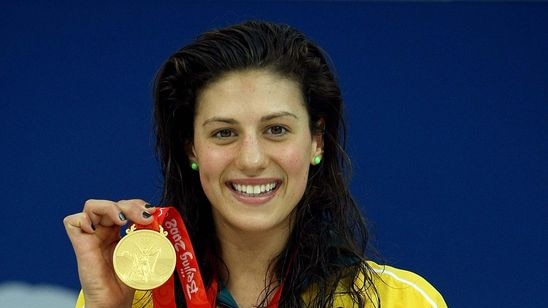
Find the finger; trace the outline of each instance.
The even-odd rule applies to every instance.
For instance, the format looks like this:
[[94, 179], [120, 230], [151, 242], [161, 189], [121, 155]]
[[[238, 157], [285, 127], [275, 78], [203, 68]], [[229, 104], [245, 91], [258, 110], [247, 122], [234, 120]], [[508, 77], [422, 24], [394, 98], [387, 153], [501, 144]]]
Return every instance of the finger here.
[[[98, 236], [88, 216], [83, 212], [68, 216], [63, 220], [67, 234], [71, 242], [77, 256], [78, 257], [83, 252], [91, 252], [103, 241]], [[114, 230], [113, 234], [113, 238], [116, 239], [115, 236], [120, 234]]]
[[87, 233], [95, 233], [95, 228], [92, 223], [88, 215], [84, 213], [78, 213], [76, 214], [70, 215], [64, 218], [63, 222], [67, 233], [69, 236], [75, 234], [75, 232], [80, 233], [84, 232]]
[[84, 207], [83, 212], [88, 215], [92, 223], [96, 226], [100, 225], [109, 227], [115, 225], [121, 226], [127, 223], [127, 218], [120, 208], [118, 207], [117, 203], [109, 200], [97, 200], [91, 199], [86, 201]]
[[145, 201], [138, 199], [133, 199], [131, 200], [121, 200], [116, 203], [118, 207], [123, 213], [127, 219], [139, 224], [146, 225], [152, 223], [153, 219], [152, 215], [156, 210], [156, 208]]

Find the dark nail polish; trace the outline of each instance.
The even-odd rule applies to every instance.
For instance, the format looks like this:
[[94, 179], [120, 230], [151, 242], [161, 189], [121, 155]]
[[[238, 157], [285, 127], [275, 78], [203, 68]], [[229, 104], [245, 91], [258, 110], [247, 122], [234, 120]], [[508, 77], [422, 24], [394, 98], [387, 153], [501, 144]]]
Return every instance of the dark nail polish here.
[[156, 207], [152, 205], [147, 203], [147, 204], [144, 205], [144, 207], [148, 209], [148, 208], [152, 208]]
[[152, 217], [150, 216], [152, 215], [147, 212], [143, 212], [142, 215], [145, 219], [146, 218]]
[[123, 221], [127, 220], [126, 216], [121, 212], [120, 212], [118, 216], [121, 221]]

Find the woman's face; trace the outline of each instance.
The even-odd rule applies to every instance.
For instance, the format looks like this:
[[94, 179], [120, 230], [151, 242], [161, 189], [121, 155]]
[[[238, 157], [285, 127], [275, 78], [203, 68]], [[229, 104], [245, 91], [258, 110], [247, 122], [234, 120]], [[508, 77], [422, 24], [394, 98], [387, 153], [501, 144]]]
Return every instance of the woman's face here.
[[232, 72], [219, 80], [207, 86], [197, 98], [197, 107], [194, 122], [194, 142], [190, 159], [198, 162], [201, 185], [212, 206], [213, 217], [219, 231], [228, 228], [237, 231], [274, 231], [278, 229], [289, 230], [289, 217], [305, 191], [310, 164], [314, 156], [321, 153], [322, 136], [312, 136], [309, 127], [309, 118], [299, 85], [295, 82], [264, 70]]

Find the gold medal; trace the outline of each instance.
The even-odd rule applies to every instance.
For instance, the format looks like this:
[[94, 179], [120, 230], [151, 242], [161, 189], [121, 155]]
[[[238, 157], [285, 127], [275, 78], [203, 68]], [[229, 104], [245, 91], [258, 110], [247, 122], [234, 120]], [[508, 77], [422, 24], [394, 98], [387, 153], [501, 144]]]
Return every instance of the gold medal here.
[[167, 233], [160, 225], [160, 232], [146, 229], [136, 230], [134, 225], [133, 225], [126, 231], [127, 235], [122, 238], [115, 247], [113, 258], [113, 266], [117, 276], [123, 283], [132, 288], [140, 290], [150, 290], [159, 287], [170, 278], [174, 271], [176, 262], [176, 254], [173, 246], [167, 237]]

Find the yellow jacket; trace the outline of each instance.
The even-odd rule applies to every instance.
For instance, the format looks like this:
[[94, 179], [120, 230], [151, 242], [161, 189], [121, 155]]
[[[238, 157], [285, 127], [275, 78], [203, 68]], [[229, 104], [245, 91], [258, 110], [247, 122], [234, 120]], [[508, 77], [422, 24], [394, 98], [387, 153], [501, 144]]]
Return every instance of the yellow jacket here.
[[[414, 273], [388, 266], [379, 265], [372, 261], [368, 261], [369, 266], [378, 274], [373, 276], [373, 281], [383, 308], [418, 307], [444, 308], [448, 306], [438, 291], [422, 277]], [[349, 297], [341, 292], [341, 294], [335, 296], [333, 308], [348, 308], [353, 307], [353, 302]], [[143, 291], [136, 291], [135, 298], [140, 302], [134, 301], [134, 308], [153, 308], [152, 300], [143, 307]], [[75, 308], [84, 308], [84, 300], [83, 293], [81, 291]], [[360, 274], [354, 283], [359, 287], [364, 285], [364, 275]], [[377, 303], [377, 296], [373, 293], [367, 298], [372, 298], [374, 303]], [[375, 306], [369, 302], [366, 307], [371, 308]], [[305, 294], [302, 296], [305, 300], [310, 296]]]

